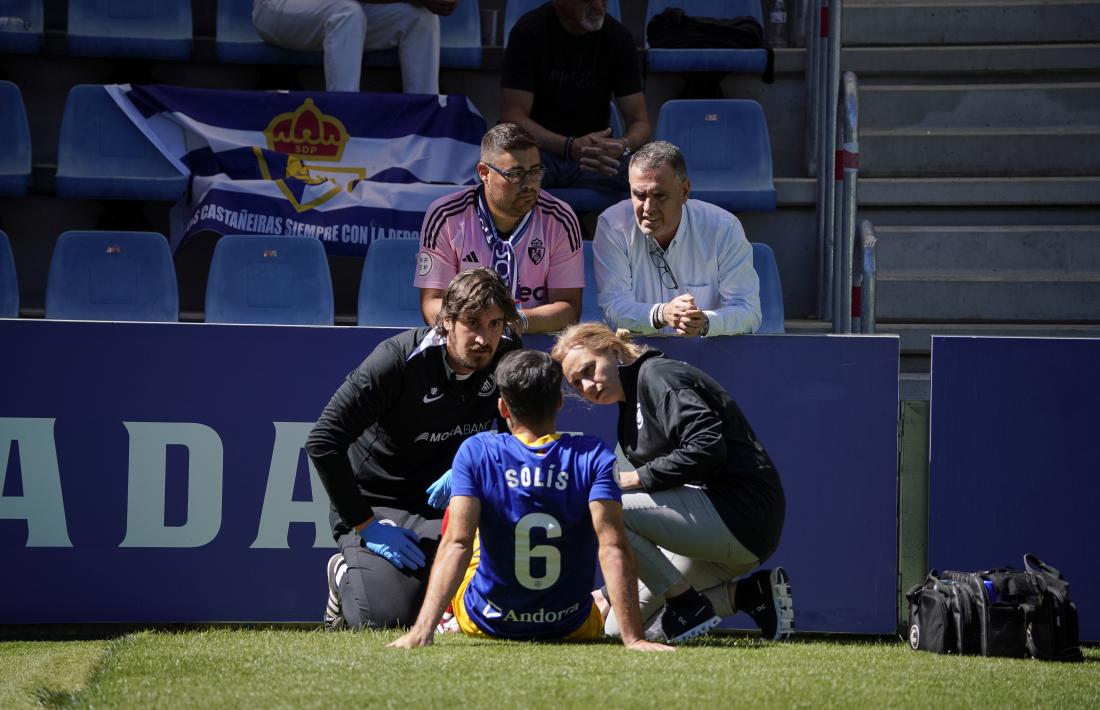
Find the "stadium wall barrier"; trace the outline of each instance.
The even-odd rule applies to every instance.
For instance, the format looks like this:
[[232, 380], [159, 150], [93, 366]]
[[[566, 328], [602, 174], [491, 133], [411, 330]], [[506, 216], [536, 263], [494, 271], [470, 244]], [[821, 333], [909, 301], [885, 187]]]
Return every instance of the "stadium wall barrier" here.
[[1071, 595], [1078, 607], [1081, 640], [1100, 641], [1100, 571], [1093, 545], [1100, 539], [1100, 518], [1095, 510], [1100, 496], [1100, 465], [1096, 450], [1097, 426], [1096, 402], [1100, 401], [1100, 339], [933, 337], [932, 350], [929, 494], [929, 565], [940, 569], [979, 570], [1006, 565], [1021, 569], [1023, 554], [1033, 553], [1062, 572], [1071, 585]]
[[[7, 320], [0, 326], [0, 553], [6, 582], [0, 600], [0, 624], [65, 623], [274, 622], [319, 621], [325, 595], [324, 562], [335, 548], [328, 529], [328, 499], [302, 448], [314, 420], [347, 373], [395, 329], [114, 323]], [[769, 564], [783, 564], [791, 573], [799, 630], [893, 634], [896, 626], [896, 508], [898, 340], [894, 337], [757, 336], [686, 341], [664, 339], [649, 342], [714, 374], [734, 395], [778, 466], [788, 499], [784, 540]], [[589, 406], [571, 397], [560, 420], [561, 430], [594, 433], [613, 443], [617, 408]], [[528, 347], [549, 348], [549, 337], [526, 338]]]

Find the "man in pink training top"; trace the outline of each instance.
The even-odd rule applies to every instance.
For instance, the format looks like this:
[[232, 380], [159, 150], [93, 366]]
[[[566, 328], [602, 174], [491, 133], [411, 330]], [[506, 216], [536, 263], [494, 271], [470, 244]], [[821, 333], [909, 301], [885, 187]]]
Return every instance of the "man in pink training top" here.
[[414, 285], [420, 289], [422, 313], [426, 323], [434, 326], [445, 288], [459, 271], [486, 266], [496, 271], [508, 285], [520, 314], [520, 327], [526, 332], [558, 331], [578, 319], [585, 282], [581, 230], [577, 219], [570, 206], [539, 189], [544, 171], [535, 139], [524, 128], [508, 122], [492, 127], [483, 137], [477, 171], [481, 184], [437, 199], [427, 210], [421, 232], [421, 243]]

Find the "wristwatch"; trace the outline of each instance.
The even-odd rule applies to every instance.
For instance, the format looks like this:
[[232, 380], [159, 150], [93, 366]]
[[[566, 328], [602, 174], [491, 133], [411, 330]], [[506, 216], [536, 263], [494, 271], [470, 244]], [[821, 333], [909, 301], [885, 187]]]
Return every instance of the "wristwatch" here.
[[711, 324], [709, 316], [704, 315], [705, 321], [703, 326], [699, 333], [700, 337], [704, 337], [708, 334]]

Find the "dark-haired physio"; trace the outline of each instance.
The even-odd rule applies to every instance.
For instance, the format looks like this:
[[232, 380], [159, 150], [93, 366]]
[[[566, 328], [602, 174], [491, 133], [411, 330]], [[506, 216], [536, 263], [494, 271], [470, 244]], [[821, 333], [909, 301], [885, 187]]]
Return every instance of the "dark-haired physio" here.
[[422, 599], [432, 556], [440, 538], [442, 512], [428, 505], [426, 489], [449, 467], [461, 442], [476, 433], [492, 429], [498, 424], [497, 387], [491, 373], [502, 355], [521, 346], [513, 330], [518, 322], [514, 300], [499, 276], [490, 269], [482, 268], [460, 273], [444, 292], [436, 326], [412, 329], [381, 342], [333, 395], [307, 440], [306, 449], [330, 498], [333, 534], [341, 550], [328, 562], [329, 599], [323, 618], [326, 628], [407, 626], [412, 623]]

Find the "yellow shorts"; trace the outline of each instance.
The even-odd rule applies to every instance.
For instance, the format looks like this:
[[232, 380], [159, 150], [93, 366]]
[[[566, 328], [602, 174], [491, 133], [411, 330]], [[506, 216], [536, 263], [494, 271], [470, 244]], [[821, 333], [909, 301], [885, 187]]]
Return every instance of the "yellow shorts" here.
[[[480, 638], [495, 638], [478, 627], [468, 614], [464, 604], [464, 595], [475, 574], [480, 558], [480, 537], [476, 535], [471, 559], [462, 581], [452, 601], [454, 615], [461, 631], [468, 636]], [[595, 603], [593, 602], [588, 616], [581, 626], [567, 635], [557, 640], [568, 641], [590, 641], [599, 639], [603, 637], [604, 620], [601, 613]]]

